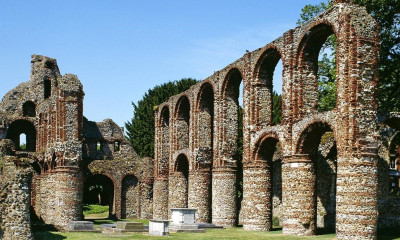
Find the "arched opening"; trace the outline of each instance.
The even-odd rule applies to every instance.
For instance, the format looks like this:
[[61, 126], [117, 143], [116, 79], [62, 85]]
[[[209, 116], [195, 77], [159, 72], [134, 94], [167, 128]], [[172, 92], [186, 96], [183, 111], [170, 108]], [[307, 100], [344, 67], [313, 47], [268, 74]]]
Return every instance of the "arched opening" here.
[[28, 101], [23, 104], [23, 116], [28, 117], [35, 117], [36, 113], [35, 107], [36, 108], [35, 104], [31, 101]]
[[266, 176], [267, 182], [263, 186], [263, 191], [265, 191], [267, 198], [265, 200], [268, 206], [267, 209], [271, 209], [271, 212], [266, 212], [266, 217], [268, 222], [272, 223], [272, 227], [280, 227], [283, 219], [282, 198], [282, 158], [281, 145], [278, 139], [274, 137], [268, 137], [264, 138], [259, 146], [258, 151], [256, 157], [256, 161], [261, 161], [260, 165], [264, 165], [264, 173], [267, 177]]
[[[255, 105], [257, 109], [256, 111], [258, 124], [263, 127], [270, 125], [275, 125], [280, 123], [282, 119], [282, 65], [281, 56], [277, 49], [273, 48], [268, 48], [262, 55], [258, 63], [256, 76], [257, 80], [260, 84], [256, 86], [257, 96], [257, 104]], [[276, 69], [280, 70], [278, 74], [275, 70]]]
[[[221, 150], [222, 158], [222, 162], [217, 162], [216, 167], [223, 166], [233, 168], [238, 171], [234, 173], [230, 173], [229, 179], [223, 179], [213, 180], [213, 183], [216, 188], [230, 188], [226, 196], [214, 196], [217, 192], [213, 191], [213, 222], [219, 224], [219, 221], [226, 221], [222, 224], [231, 225], [237, 225], [239, 215], [241, 208], [241, 204], [243, 197], [243, 169], [242, 165], [243, 147], [243, 112], [242, 108], [243, 104], [243, 95], [242, 74], [237, 68], [233, 68], [227, 73], [222, 89], [223, 104], [222, 113], [222, 140], [219, 147]], [[229, 206], [224, 206], [226, 209], [231, 208], [236, 210], [234, 211], [227, 211], [219, 214], [222, 218], [214, 221], [214, 217], [218, 217], [214, 212], [217, 208], [217, 204], [227, 204], [226, 201], [230, 201]], [[231, 184], [234, 180], [234, 186], [219, 186], [219, 184], [224, 185]], [[226, 178], [228, 177], [218, 176], [213, 174], [214, 178]]]
[[307, 154], [311, 160], [314, 166], [315, 184], [315, 203], [316, 212], [315, 216], [316, 226], [319, 232], [335, 232], [336, 212], [336, 190], [337, 168], [337, 154], [336, 141], [332, 130], [328, 123], [318, 122], [309, 126], [301, 135], [301, 143], [298, 150], [302, 154]]
[[198, 145], [197, 160], [196, 164], [198, 164], [201, 169], [211, 169], [212, 165], [213, 150], [213, 146], [214, 108], [214, 93], [211, 84], [205, 83], [202, 87], [199, 94], [198, 115], [197, 129]]
[[214, 93], [212, 85], [206, 81], [201, 87], [197, 99], [194, 148], [195, 148], [194, 169], [190, 174], [189, 196], [189, 208], [197, 208], [196, 217], [196, 221], [210, 223], [212, 218], [211, 214], [212, 192], [212, 171], [213, 157], [214, 109]]
[[168, 176], [169, 172], [169, 165], [170, 141], [169, 137], [170, 137], [169, 129], [170, 131], [169, 120], [169, 108], [166, 106], [164, 106], [161, 112], [160, 123], [161, 129], [160, 127], [161, 133], [160, 131], [161, 150], [160, 155], [157, 160], [158, 162], [158, 176], [164, 176], [164, 177]]
[[140, 215], [139, 210], [139, 200], [140, 192], [138, 183], [138, 179], [133, 175], [128, 175], [123, 178], [122, 183], [122, 195], [121, 202], [122, 206], [121, 211], [121, 218], [126, 219], [126, 218], [130, 219], [139, 218]]
[[177, 103], [175, 116], [176, 122], [175, 120], [176, 128], [176, 133], [175, 135], [177, 143], [177, 148], [174, 150], [179, 150], [184, 149], [189, 147], [189, 137], [190, 115], [190, 105], [189, 100], [186, 96], [182, 96], [178, 101]]
[[[34, 125], [32, 122], [25, 120], [17, 120], [13, 122], [9, 125], [9, 126], [7, 134], [7, 138], [12, 140], [16, 149], [16, 150], [23, 151], [27, 151], [34, 152], [36, 149], [36, 130]], [[25, 141], [25, 145], [23, 141]]]
[[44, 81], [44, 99], [48, 99], [51, 95], [51, 81], [47, 79], [45, 80]]
[[300, 45], [300, 66], [299, 70], [302, 79], [301, 84], [302, 92], [299, 110], [304, 112], [303, 114], [328, 111], [334, 109], [336, 106], [336, 90], [337, 86], [336, 81], [336, 73], [337, 69], [336, 64], [336, 38], [333, 30], [330, 25], [322, 23], [313, 27], [308, 31], [306, 33]]
[[180, 154], [176, 159], [174, 167], [173, 172], [170, 177], [169, 184], [169, 200], [170, 204], [169, 208], [188, 208], [188, 183], [189, 167], [189, 163], [188, 159], [184, 154]]
[[108, 214], [108, 218], [115, 218], [114, 201], [114, 184], [112, 180], [108, 177], [100, 174], [96, 174], [91, 176], [87, 178], [84, 184], [84, 190], [83, 197], [84, 209], [85, 211], [85, 206], [90, 205], [95, 205], [108, 206], [109, 209]]

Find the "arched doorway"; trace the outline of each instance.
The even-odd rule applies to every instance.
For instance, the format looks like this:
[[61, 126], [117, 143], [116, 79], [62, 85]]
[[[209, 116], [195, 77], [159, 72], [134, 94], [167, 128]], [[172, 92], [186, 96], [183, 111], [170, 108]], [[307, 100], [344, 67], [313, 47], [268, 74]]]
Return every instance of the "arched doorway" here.
[[121, 214], [121, 218], [125, 219], [127, 218], [134, 219], [132, 218], [137, 218], [140, 216], [139, 207], [139, 201], [140, 192], [138, 183], [138, 179], [133, 175], [128, 175], [123, 178], [122, 183]]
[[313, 165], [313, 173], [315, 177], [315, 183], [314, 188], [315, 194], [314, 199], [315, 209], [314, 216], [317, 232], [335, 232], [336, 212], [336, 189], [337, 167], [337, 153], [336, 142], [333, 131], [329, 124], [322, 122], [317, 122], [308, 126], [303, 132], [301, 136], [301, 140], [298, 151], [301, 154], [307, 155]]
[[87, 178], [84, 184], [83, 201], [84, 205], [91, 204], [100, 205], [109, 207], [109, 211], [108, 218], [116, 218], [114, 203], [114, 185], [113, 180], [107, 176], [101, 174], [97, 174], [91, 176]]

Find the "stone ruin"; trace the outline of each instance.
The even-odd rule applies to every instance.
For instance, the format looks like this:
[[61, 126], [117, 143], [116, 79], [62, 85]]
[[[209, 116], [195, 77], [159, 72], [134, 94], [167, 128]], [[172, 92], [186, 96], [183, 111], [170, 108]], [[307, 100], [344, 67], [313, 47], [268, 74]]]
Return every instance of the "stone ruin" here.
[[[33, 218], [62, 230], [72, 221], [82, 220], [82, 204], [97, 202], [110, 205], [109, 217], [168, 219], [171, 208], [196, 208], [196, 222], [235, 227], [240, 220], [246, 230], [271, 230], [273, 220], [278, 219], [285, 234], [300, 235], [314, 235], [318, 228], [335, 229], [337, 239], [377, 239], [377, 229], [392, 229], [400, 227], [400, 205], [398, 190], [400, 173], [396, 167], [400, 161], [400, 113], [391, 113], [381, 116], [377, 115], [378, 56], [379, 50], [378, 26], [364, 8], [343, 0], [336, 0], [332, 8], [263, 47], [251, 52], [184, 92], [172, 97], [155, 110], [155, 161], [149, 158], [140, 158], [125, 139], [121, 128], [109, 119], [99, 122], [88, 121], [83, 115], [83, 86], [75, 75], [67, 74], [61, 76], [55, 59], [33, 54], [30, 80], [21, 84], [5, 95], [0, 105], [0, 239], [33, 239], [31, 224]], [[332, 33], [337, 37], [337, 94], [336, 106], [332, 111], [318, 112], [317, 59], [321, 46]], [[272, 76], [279, 59], [283, 62], [282, 120], [280, 124], [272, 125]], [[239, 87], [243, 82], [243, 160], [239, 161], [238, 149]], [[238, 176], [243, 176], [243, 200], [238, 199]], [[103, 193], [94, 191], [98, 185], [102, 185]], [[21, 143], [21, 136], [26, 136], [26, 145]]]
[[[124, 137], [124, 130], [115, 124], [110, 118], [100, 122], [92, 122], [83, 117], [83, 87], [76, 75], [69, 74], [61, 75], [55, 59], [33, 54], [31, 62], [31, 73], [30, 80], [21, 84], [6, 94], [0, 104], [0, 239], [32, 239], [31, 220], [39, 220], [60, 230], [65, 229], [70, 221], [74, 221], [83, 219], [83, 203], [98, 203], [109, 205], [109, 217], [120, 218], [152, 218], [152, 208], [153, 160], [149, 158], [140, 158]], [[97, 186], [102, 186], [102, 192], [95, 192]], [[22, 135], [26, 140], [26, 144], [22, 144]]]
[[[334, 229], [338, 239], [377, 239], [377, 229], [394, 228], [400, 226], [400, 198], [391, 195], [389, 185], [397, 182], [390, 173], [395, 158], [399, 156], [398, 146], [399, 142], [400, 115], [393, 113], [377, 117], [377, 93], [379, 66], [379, 33], [377, 24], [364, 8], [347, 1], [335, 1], [331, 8], [303, 25], [285, 32], [283, 36], [261, 48], [247, 53], [238, 60], [182, 93], [159, 105], [155, 113], [155, 149], [153, 219], [169, 219], [169, 208], [197, 208], [196, 221], [226, 226], [236, 226], [240, 220], [246, 230], [271, 230], [273, 219], [280, 219], [284, 234], [299, 235], [316, 235], [317, 228]], [[317, 60], [322, 45], [332, 33], [337, 37], [337, 91], [336, 106], [332, 111], [318, 112], [318, 101]], [[282, 122], [272, 126], [272, 75], [279, 60], [282, 60]], [[241, 167], [238, 154], [239, 85], [243, 82], [243, 158]], [[238, 179], [239, 175], [243, 176], [243, 200], [238, 202]]]

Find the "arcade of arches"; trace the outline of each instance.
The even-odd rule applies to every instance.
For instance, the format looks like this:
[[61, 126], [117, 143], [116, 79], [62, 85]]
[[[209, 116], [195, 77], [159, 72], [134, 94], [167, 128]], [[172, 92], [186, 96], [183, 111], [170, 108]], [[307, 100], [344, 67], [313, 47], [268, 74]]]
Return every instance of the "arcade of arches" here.
[[[240, 222], [246, 230], [271, 230], [274, 217], [279, 219], [285, 234], [304, 235], [316, 234], [317, 228], [335, 231], [337, 239], [376, 239], [377, 228], [400, 223], [398, 210], [385, 209], [389, 203], [389, 178], [381, 177], [389, 172], [389, 148], [382, 149], [382, 142], [377, 141], [384, 132], [377, 131], [378, 127], [393, 129], [385, 132], [392, 136], [399, 127], [378, 121], [375, 98], [378, 81], [378, 53], [379, 46], [377, 24], [364, 8], [353, 4], [349, 1], [335, 1], [333, 7], [305, 24], [286, 32], [279, 38], [263, 47], [251, 52], [184, 92], [159, 105], [155, 114], [156, 132], [153, 219], [167, 219], [169, 207], [186, 207], [198, 209], [197, 221], [232, 227]], [[318, 55], [324, 42], [332, 33], [337, 37], [337, 79], [336, 106], [330, 111], [318, 112]], [[278, 124], [272, 124], [273, 85], [272, 78], [275, 67], [282, 60], [282, 121]], [[243, 82], [243, 168], [238, 168], [238, 106], [239, 86]], [[239, 203], [237, 178], [243, 170], [243, 200]], [[188, 169], [179, 168], [183, 162], [188, 165]], [[393, 139], [388, 137], [385, 141], [389, 142]]]

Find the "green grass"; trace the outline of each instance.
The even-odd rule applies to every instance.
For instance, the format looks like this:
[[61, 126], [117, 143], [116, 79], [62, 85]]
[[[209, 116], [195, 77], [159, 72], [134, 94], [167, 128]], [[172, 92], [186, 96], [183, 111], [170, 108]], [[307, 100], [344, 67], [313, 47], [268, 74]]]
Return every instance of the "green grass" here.
[[[90, 233], [76, 232], [72, 233], [52, 232], [47, 231], [35, 232], [35, 239], [54, 240], [60, 240], [64, 239], [73, 240], [84, 240], [88, 239], [93, 240], [122, 239], [120, 240], [129, 239], [156, 239], [163, 240], [167, 239], [186, 240], [201, 240], [216, 239], [236, 240], [247, 239], [251, 240], [264, 239], [294, 240], [298, 239], [302, 240], [313, 239], [318, 239], [335, 240], [335, 234], [325, 234], [316, 236], [302, 237], [283, 235], [281, 229], [276, 229], [270, 232], [246, 231], [239, 227], [233, 227], [235, 228], [219, 229], [207, 229], [205, 233], [170, 233], [170, 237], [162, 237], [150, 236], [145, 233], [127, 233], [116, 236], [107, 236], [100, 233]], [[100, 219], [96, 220], [92, 220], [97, 228], [102, 224], [107, 223], [115, 223], [115, 221], [106, 219]], [[400, 239], [399, 235], [395, 236], [384, 236], [380, 234], [378, 239], [383, 240], [389, 240]], [[135, 219], [127, 219], [121, 221], [130, 221], [141, 222], [145, 224], [149, 224], [149, 220]]]
[[95, 205], [91, 205], [85, 204], [83, 207], [83, 215], [85, 216], [89, 215], [94, 214], [108, 213], [109, 209], [109, 206]]
[[[302, 240], [313, 239], [327, 239], [331, 240], [335, 239], [335, 234], [328, 234], [306, 237], [300, 237], [283, 235], [281, 230], [269, 232], [262, 232], [246, 231], [238, 227], [233, 228], [223, 229], [210, 229], [206, 230], [206, 233], [171, 233], [169, 237], [160, 237], [150, 236], [145, 233], [128, 233], [117, 236], [106, 236], [99, 233], [70, 233], [48, 232], [36, 232], [35, 236], [36, 239], [57, 240], [65, 239], [76, 240], [81, 240], [88, 239], [95, 240], [99, 239], [103, 240], [110, 239], [156, 239], [163, 240], [167, 239], [186, 240], [201, 240], [216, 239], [237, 240], [246, 239], [250, 240], [265, 239], [294, 240], [298, 239]], [[379, 239], [386, 240], [400, 239], [390, 236], [379, 236]]]

